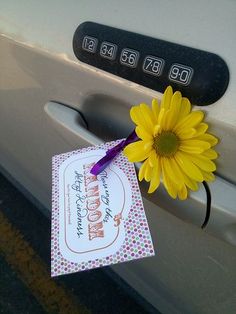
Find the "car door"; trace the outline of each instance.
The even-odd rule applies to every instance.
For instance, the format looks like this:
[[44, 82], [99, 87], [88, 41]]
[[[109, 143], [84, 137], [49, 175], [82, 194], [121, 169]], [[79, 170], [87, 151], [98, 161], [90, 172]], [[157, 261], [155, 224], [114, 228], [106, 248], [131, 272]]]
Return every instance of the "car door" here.
[[[133, 128], [129, 115], [130, 106], [143, 102], [150, 103], [153, 97], [161, 98], [162, 92], [155, 87], [151, 88], [141, 80], [145, 74], [140, 72], [141, 81], [122, 74], [125, 68], [118, 54], [117, 73], [112, 73], [112, 68], [101, 69], [98, 64], [93, 64], [88, 60], [79, 60], [73, 49], [73, 39], [78, 26], [89, 21], [144, 36], [166, 41], [170, 43], [202, 50], [219, 55], [224, 61], [229, 69], [230, 77], [223, 94], [211, 104], [203, 107], [211, 129], [221, 140], [217, 148], [220, 154], [216, 179], [210, 186], [212, 198], [212, 211], [210, 220], [204, 231], [200, 227], [205, 217], [206, 197], [203, 187], [198, 192], [190, 194], [189, 199], [183, 202], [170, 199], [162, 187], [152, 195], [148, 195], [145, 184], [140, 184], [145, 208], [156, 251], [155, 257], [112, 266], [115, 271], [162, 313], [235, 313], [236, 307], [235, 299], [236, 277], [235, 265], [236, 259], [236, 193], [235, 142], [236, 130], [235, 123], [236, 111], [235, 100], [236, 78], [236, 64], [234, 55], [236, 44], [234, 33], [236, 28], [235, 22], [236, 4], [231, 1], [147, 1], [123, 1], [118, 2], [101, 0], [99, 4], [93, 1], [18, 1], [1, 1], [0, 26], [0, 163], [3, 171], [9, 175], [33, 199], [43, 206], [39, 207], [48, 215], [51, 211], [51, 159], [53, 155], [127, 136]], [[128, 47], [121, 47], [119, 38], [114, 35], [114, 42], [120, 54], [123, 48], [137, 51], [132, 35]], [[84, 32], [82, 40], [87, 36], [99, 40], [93, 34]], [[166, 77], [163, 85], [175, 84]], [[192, 68], [191, 62], [187, 59], [184, 66]], [[172, 63], [179, 64], [177, 53]], [[91, 54], [91, 60], [99, 51], [99, 49]], [[207, 85], [208, 75], [202, 78]], [[199, 72], [196, 66], [193, 76]], [[166, 61], [161, 54], [158, 59]], [[179, 81], [177, 85], [181, 90], [182, 86]]]

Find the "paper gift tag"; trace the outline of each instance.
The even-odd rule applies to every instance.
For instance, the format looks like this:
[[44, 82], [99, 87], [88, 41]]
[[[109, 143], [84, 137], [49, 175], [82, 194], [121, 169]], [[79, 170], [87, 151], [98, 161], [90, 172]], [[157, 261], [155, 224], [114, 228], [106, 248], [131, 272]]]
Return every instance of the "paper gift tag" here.
[[54, 156], [52, 164], [53, 169], [52, 186], [52, 222], [51, 245], [51, 274], [54, 276], [86, 270], [154, 255], [154, 250], [139, 188], [133, 163], [130, 163], [121, 152], [103, 172], [96, 176], [90, 173], [92, 166], [105, 155], [106, 151], [118, 144], [120, 140], [108, 143]]

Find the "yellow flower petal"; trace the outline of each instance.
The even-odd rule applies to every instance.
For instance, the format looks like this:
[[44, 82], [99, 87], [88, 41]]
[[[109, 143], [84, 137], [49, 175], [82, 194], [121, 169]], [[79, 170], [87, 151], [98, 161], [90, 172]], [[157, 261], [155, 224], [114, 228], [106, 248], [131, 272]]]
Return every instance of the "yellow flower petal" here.
[[153, 140], [149, 141], [144, 141], [144, 148], [145, 150], [149, 150], [152, 149], [153, 144]]
[[158, 125], [155, 125], [153, 132], [153, 136], [157, 136], [160, 131], [160, 125], [156, 124]]
[[153, 149], [150, 154], [148, 159], [149, 163], [150, 166], [153, 167], [154, 167], [157, 161], [157, 155], [154, 149]]
[[203, 181], [203, 176], [199, 168], [189, 159], [189, 155], [183, 152], [177, 152], [175, 155], [175, 159], [179, 166], [185, 173], [188, 176], [194, 180], [201, 182]]
[[142, 111], [140, 107], [141, 106], [133, 106], [130, 111], [130, 115], [133, 122], [138, 126], [142, 126], [147, 132], [152, 133], [152, 125], [151, 125], [146, 121], [145, 116]]
[[135, 130], [136, 133], [138, 137], [144, 141], [151, 141], [153, 137], [152, 134], [151, 134], [147, 131], [146, 130], [143, 126], [140, 125], [136, 127]]
[[161, 160], [161, 167], [163, 178], [163, 182], [166, 189], [169, 194], [172, 198], [176, 199], [177, 195], [177, 190], [170, 178], [168, 174], [168, 171], [166, 171], [166, 166], [165, 161], [162, 157]]
[[197, 166], [203, 170], [207, 172], [212, 172], [216, 170], [216, 166], [214, 162], [202, 155], [193, 155], [189, 154], [188, 156], [189, 160], [190, 160]]
[[184, 118], [175, 126], [173, 130], [177, 132], [181, 129], [184, 128], [190, 128], [194, 127], [200, 123], [204, 117], [204, 113], [201, 111], [196, 111], [192, 112]]
[[180, 92], [175, 92], [172, 97], [170, 106], [170, 110], [168, 112], [165, 123], [165, 128], [162, 128], [166, 130], [171, 130], [174, 126], [175, 125], [178, 118], [179, 113], [181, 104], [182, 97]]
[[215, 178], [215, 177], [213, 173], [209, 172], [202, 171], [204, 179], [204, 181], [210, 182], [216, 179]]
[[196, 133], [196, 130], [193, 128], [184, 128], [182, 129], [177, 132], [176, 133], [176, 134], [181, 140], [193, 138]]
[[173, 165], [173, 160], [170, 158], [161, 157], [163, 158], [163, 160], [165, 169], [168, 175], [172, 180], [178, 189], [182, 186], [183, 182], [183, 178], [179, 172], [177, 171], [176, 171], [174, 163]]
[[192, 139], [188, 140], [185, 140], [181, 141], [181, 143], [179, 149], [186, 152], [191, 153], [197, 153], [197, 154], [201, 153], [206, 150], [210, 148], [211, 146], [208, 142]]
[[205, 133], [208, 127], [209, 126], [205, 123], [201, 123], [194, 128], [190, 128], [183, 126], [183, 128], [179, 129], [176, 133], [179, 137], [179, 138], [183, 139], [187, 139], [194, 138]]
[[157, 123], [159, 130], [158, 128], [158, 132], [161, 132], [162, 128], [163, 127], [166, 113], [165, 109], [162, 108], [160, 111], [158, 118], [158, 125]]
[[195, 146], [200, 147], [205, 150], [210, 148], [210, 144], [208, 142], [199, 140], [197, 139], [186, 139], [188, 140], [183, 140], [181, 143], [187, 146], [195, 147], [197, 147]]
[[188, 194], [188, 193], [187, 189], [185, 185], [182, 185], [181, 189], [178, 191], [178, 196], [180, 200], [185, 200], [187, 198]]
[[187, 187], [194, 191], [198, 190], [198, 186], [197, 182], [188, 177], [183, 171], [182, 172], [179, 166], [174, 158], [172, 158], [171, 163], [171, 164], [173, 171], [174, 172], [178, 175]]
[[150, 107], [146, 104], [145, 103], [141, 103], [140, 106], [141, 111], [143, 115], [143, 117], [146, 121], [147, 124], [151, 127], [153, 127], [155, 123], [155, 119], [153, 117], [152, 111]]
[[137, 141], [126, 146], [123, 152], [127, 157], [130, 162], [137, 162], [145, 160], [149, 155], [152, 149], [152, 144], [151, 146], [149, 142], [141, 141]]
[[143, 119], [141, 111], [139, 105], [135, 106], [133, 106], [130, 111], [130, 115], [132, 120], [136, 125], [140, 125], [144, 127], [144, 129], [146, 124], [145, 121]]
[[202, 148], [198, 147], [194, 147], [182, 145], [180, 145], [179, 150], [187, 153], [194, 154], [201, 154], [204, 150]]
[[204, 151], [202, 155], [205, 156], [205, 157], [213, 160], [217, 158], [218, 156], [217, 152], [215, 150], [211, 149]]
[[144, 177], [147, 182], [149, 182], [151, 180], [152, 170], [154, 168], [150, 167], [149, 161], [148, 163], [147, 161], [147, 165], [146, 165]]
[[209, 126], [205, 123], [201, 123], [195, 128], [196, 130], [195, 137], [203, 134], [207, 131], [208, 127]]
[[209, 142], [212, 145], [210, 146], [214, 146], [218, 143], [218, 139], [214, 136], [208, 133], [206, 133], [202, 135], [196, 137], [196, 139]]
[[158, 157], [155, 164], [153, 169], [152, 172], [150, 184], [149, 188], [148, 193], [151, 193], [155, 191], [158, 187], [160, 183], [160, 179], [161, 169], [160, 161], [159, 157]]
[[180, 110], [179, 113], [178, 118], [178, 122], [179, 122], [189, 114], [191, 109], [191, 105], [189, 100], [187, 98], [183, 97], [182, 97]]
[[139, 180], [140, 181], [142, 181], [144, 179], [147, 163], [148, 165], [148, 160], [145, 160], [141, 166], [139, 172], [138, 176]]
[[160, 111], [157, 99], [153, 99], [152, 102], [152, 110], [155, 123], [155, 125], [158, 121], [158, 119], [159, 111]]
[[165, 109], [165, 110], [169, 109], [171, 101], [171, 99], [173, 95], [173, 91], [171, 86], [168, 86], [165, 91], [161, 101], [161, 109]]
[[189, 177], [183, 172], [184, 180], [186, 186], [193, 191], [197, 191], [199, 188], [198, 182], [197, 182]]

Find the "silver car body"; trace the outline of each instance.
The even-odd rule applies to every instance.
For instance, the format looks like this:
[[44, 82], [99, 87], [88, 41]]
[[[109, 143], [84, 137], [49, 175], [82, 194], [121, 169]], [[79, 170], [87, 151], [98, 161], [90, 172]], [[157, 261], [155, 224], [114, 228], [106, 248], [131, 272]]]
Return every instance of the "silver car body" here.
[[[91, 21], [215, 53], [221, 56], [229, 66], [230, 80], [226, 93], [216, 103], [202, 108], [206, 113], [206, 117], [211, 129], [221, 140], [217, 148], [220, 154], [216, 181], [210, 186], [212, 195], [212, 214], [206, 230], [201, 230], [200, 226], [204, 220], [206, 199], [204, 189], [200, 189], [197, 193], [192, 193], [187, 201], [183, 202], [171, 200], [161, 187], [154, 195], [148, 196], [146, 186], [141, 184], [145, 209], [157, 254], [153, 257], [113, 266], [112, 268], [152, 304], [163, 313], [236, 313], [236, 207], [236, 169], [235, 165], [236, 111], [236, 61], [235, 57], [236, 45], [235, 35], [236, 25], [236, 2], [228, 0], [222, 1], [218, 0], [146, 1], [112, 1], [70, 0], [64, 1], [0, 0], [0, 164], [4, 172], [16, 182], [46, 209], [45, 213], [49, 215], [51, 206], [51, 159], [53, 155], [92, 145], [111, 139], [125, 136], [132, 127], [129, 115], [131, 105], [143, 102], [150, 103], [153, 96], [160, 99], [161, 94], [152, 90], [108, 73], [78, 61], [73, 52], [72, 45], [73, 36], [78, 25], [86, 21]], [[83, 113], [90, 126], [89, 130], [85, 126], [79, 112]]]

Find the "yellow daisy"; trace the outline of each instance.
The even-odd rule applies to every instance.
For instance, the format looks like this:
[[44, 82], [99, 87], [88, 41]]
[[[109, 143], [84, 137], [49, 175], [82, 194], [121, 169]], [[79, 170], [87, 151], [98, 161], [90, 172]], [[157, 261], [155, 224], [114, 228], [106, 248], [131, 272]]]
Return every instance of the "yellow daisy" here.
[[145, 180], [150, 183], [148, 193], [152, 193], [158, 188], [161, 178], [166, 189], [172, 198], [178, 197], [182, 200], [186, 199], [188, 195], [188, 188], [196, 192], [199, 182], [215, 180], [212, 172], [216, 170], [216, 165], [212, 160], [216, 159], [218, 155], [212, 147], [216, 145], [218, 141], [216, 137], [206, 132], [208, 128], [207, 124], [203, 122], [204, 114], [202, 111], [191, 111], [191, 105], [188, 99], [182, 96], [179, 91], [174, 93], [170, 85], [165, 91], [159, 107], [157, 99], [152, 99], [152, 109], [145, 103], [132, 107], [130, 112], [131, 118], [136, 125], [135, 131], [140, 140], [130, 144], [124, 149], [124, 153], [128, 158], [130, 162], [139, 162], [144, 161], [139, 171], [139, 181]]

